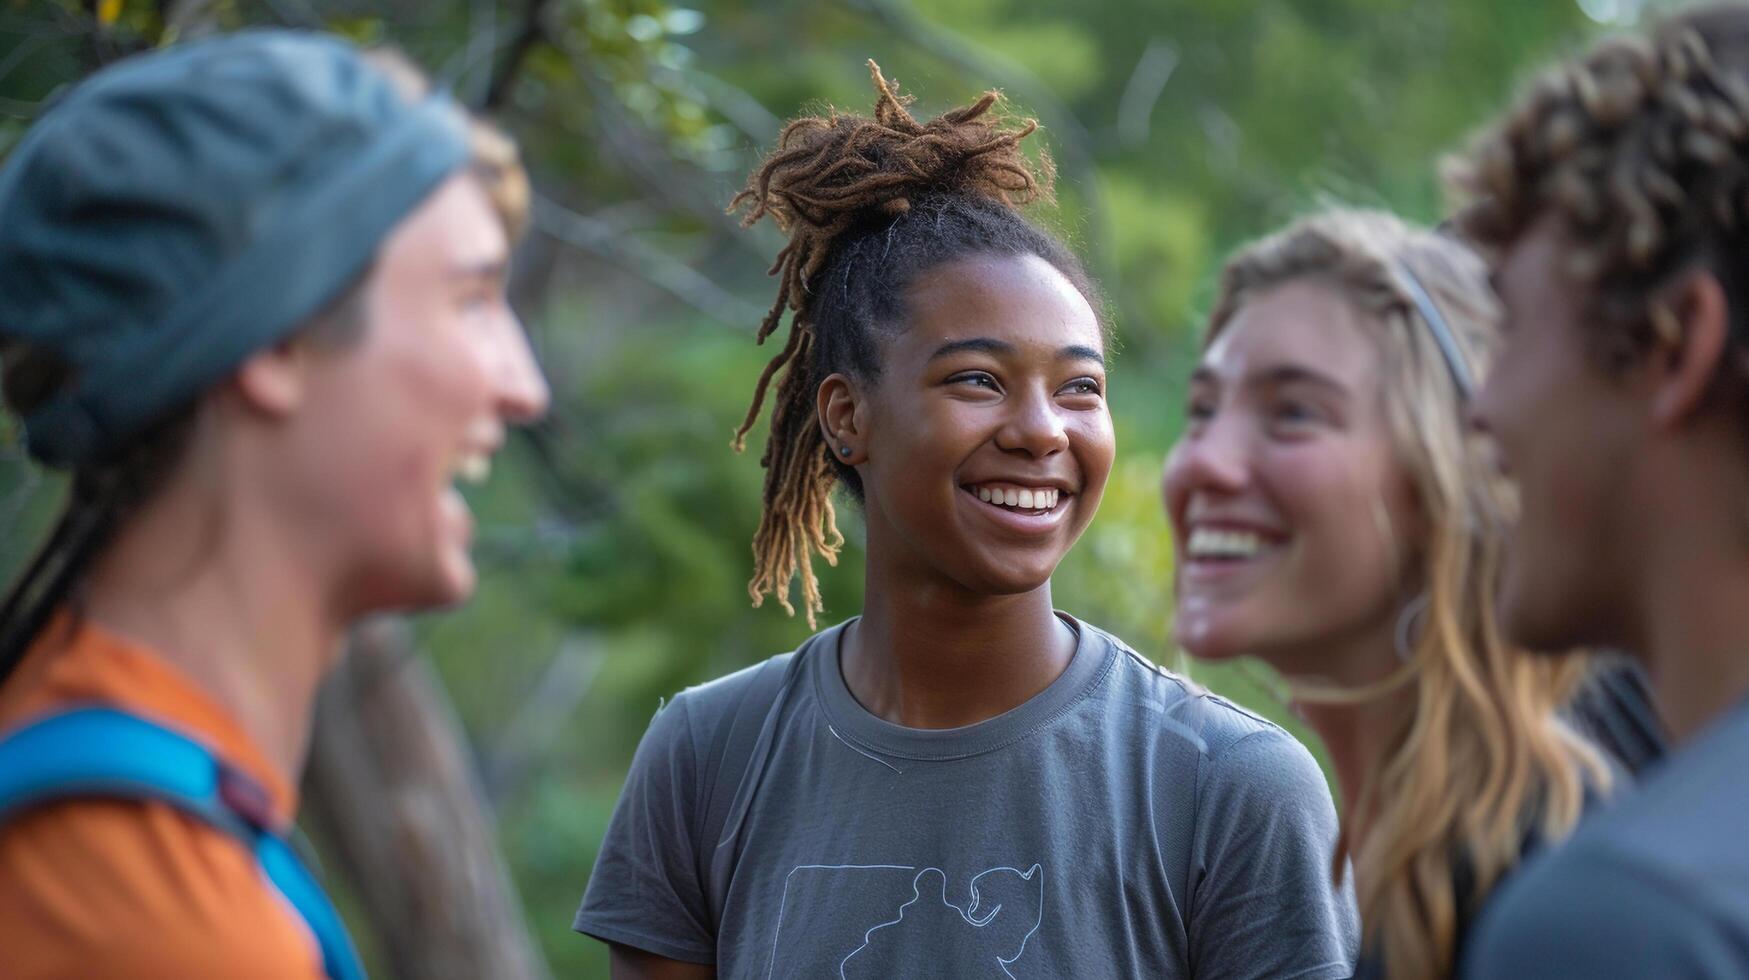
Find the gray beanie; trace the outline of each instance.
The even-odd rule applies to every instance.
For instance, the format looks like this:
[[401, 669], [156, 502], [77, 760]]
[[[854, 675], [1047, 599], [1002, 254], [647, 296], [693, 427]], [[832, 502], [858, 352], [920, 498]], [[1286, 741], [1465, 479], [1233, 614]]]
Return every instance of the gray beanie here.
[[230, 374], [247, 356], [284, 338], [360, 275], [394, 226], [469, 158], [465, 114], [444, 94], [411, 104], [350, 44], [334, 37], [293, 31], [255, 31], [195, 42], [120, 62], [78, 85], [34, 126], [0, 170], [0, 341], [16, 340], [51, 351], [71, 369], [70, 381], [24, 419], [27, 448], [40, 461], [65, 468], [101, 460], [142, 430]]

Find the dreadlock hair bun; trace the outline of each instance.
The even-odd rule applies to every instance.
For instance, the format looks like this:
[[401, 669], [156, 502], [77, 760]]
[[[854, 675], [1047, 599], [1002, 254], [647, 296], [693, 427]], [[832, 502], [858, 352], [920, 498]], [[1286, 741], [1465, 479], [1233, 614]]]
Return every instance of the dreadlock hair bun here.
[[1078, 260], [1061, 242], [1020, 215], [1020, 206], [1051, 198], [1054, 170], [1047, 154], [1029, 161], [1019, 143], [1038, 128], [1035, 120], [1006, 121], [998, 111], [1002, 96], [991, 90], [973, 103], [921, 122], [907, 109], [911, 102], [869, 61], [876, 99], [872, 117], [839, 112], [796, 118], [785, 127], [775, 148], [729, 205], [732, 212], [745, 208], [744, 227], [768, 217], [790, 238], [769, 272], [779, 280], [777, 295], [756, 336], [761, 345], [779, 328], [786, 310], [794, 312], [786, 345], [765, 366], [732, 444], [738, 452], [757, 421], [774, 380], [777, 386], [769, 439], [760, 463], [766, 472], [761, 521], [754, 539], [755, 569], [748, 590], [756, 607], [770, 594], [791, 614], [790, 585], [800, 575], [804, 607], [811, 629], [823, 604], [810, 558], [816, 554], [834, 566], [844, 539], [837, 528], [830, 490], [841, 479], [859, 500], [864, 492], [855, 470], [837, 458], [820, 430], [814, 401], [820, 382], [837, 371], [872, 380], [880, 371], [880, 335], [903, 321], [905, 290], [917, 274], [948, 261], [971, 255], [1037, 255], [1061, 271], [1098, 311], [1096, 292]]

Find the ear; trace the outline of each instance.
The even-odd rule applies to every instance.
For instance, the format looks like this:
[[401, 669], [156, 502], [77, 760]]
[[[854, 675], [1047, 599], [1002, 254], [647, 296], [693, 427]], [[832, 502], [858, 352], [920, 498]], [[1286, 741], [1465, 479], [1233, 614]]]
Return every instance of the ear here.
[[1730, 341], [1729, 307], [1721, 285], [1712, 273], [1702, 270], [1687, 277], [1653, 309], [1653, 322], [1657, 337], [1651, 357], [1653, 423], [1663, 427], [1679, 426], [1699, 409], [1725, 361]]
[[821, 382], [817, 392], [817, 412], [822, 434], [835, 458], [849, 465], [857, 465], [867, 459], [865, 402], [854, 380], [842, 373], [834, 373]]
[[281, 417], [296, 411], [306, 399], [311, 354], [307, 345], [287, 340], [257, 352], [244, 361], [233, 377], [232, 386], [236, 394], [247, 408], [270, 416]]

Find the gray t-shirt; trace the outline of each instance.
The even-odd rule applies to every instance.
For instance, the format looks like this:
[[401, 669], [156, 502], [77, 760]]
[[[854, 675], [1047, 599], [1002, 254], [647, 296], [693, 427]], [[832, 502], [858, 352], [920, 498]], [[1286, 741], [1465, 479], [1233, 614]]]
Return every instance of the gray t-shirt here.
[[[1306, 750], [1280, 728], [1155, 666], [1104, 632], [1064, 617], [1078, 631], [1079, 647], [1063, 675], [1025, 704], [983, 723], [952, 730], [909, 730], [873, 716], [853, 699], [838, 668], [840, 625], [815, 636], [794, 655], [755, 763], [720, 766], [725, 741], [756, 667], [683, 692], [659, 712], [641, 743], [574, 926], [580, 932], [682, 961], [715, 965], [721, 978], [1227, 978], [1348, 978], [1358, 935], [1352, 895], [1330, 883], [1336, 818], [1325, 779]], [[716, 793], [732, 793], [737, 801], [717, 841], [704, 828]]]
[[1653, 768], [1626, 798], [1588, 819], [1566, 844], [1532, 862], [1501, 890], [1482, 917], [1464, 963], [1464, 976], [1473, 980], [1526, 977], [1553, 980], [1656, 978], [1663, 980], [1742, 980], [1749, 975], [1749, 702], [1720, 718], [1711, 728]]

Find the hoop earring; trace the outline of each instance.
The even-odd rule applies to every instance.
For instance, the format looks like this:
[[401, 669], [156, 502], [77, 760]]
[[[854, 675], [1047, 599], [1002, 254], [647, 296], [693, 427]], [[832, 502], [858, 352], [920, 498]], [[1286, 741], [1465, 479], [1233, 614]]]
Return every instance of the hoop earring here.
[[1394, 635], [1394, 648], [1399, 659], [1405, 663], [1411, 660], [1413, 656], [1412, 641], [1418, 638], [1421, 631], [1420, 622], [1429, 604], [1429, 595], [1423, 590], [1404, 606], [1398, 617]]

